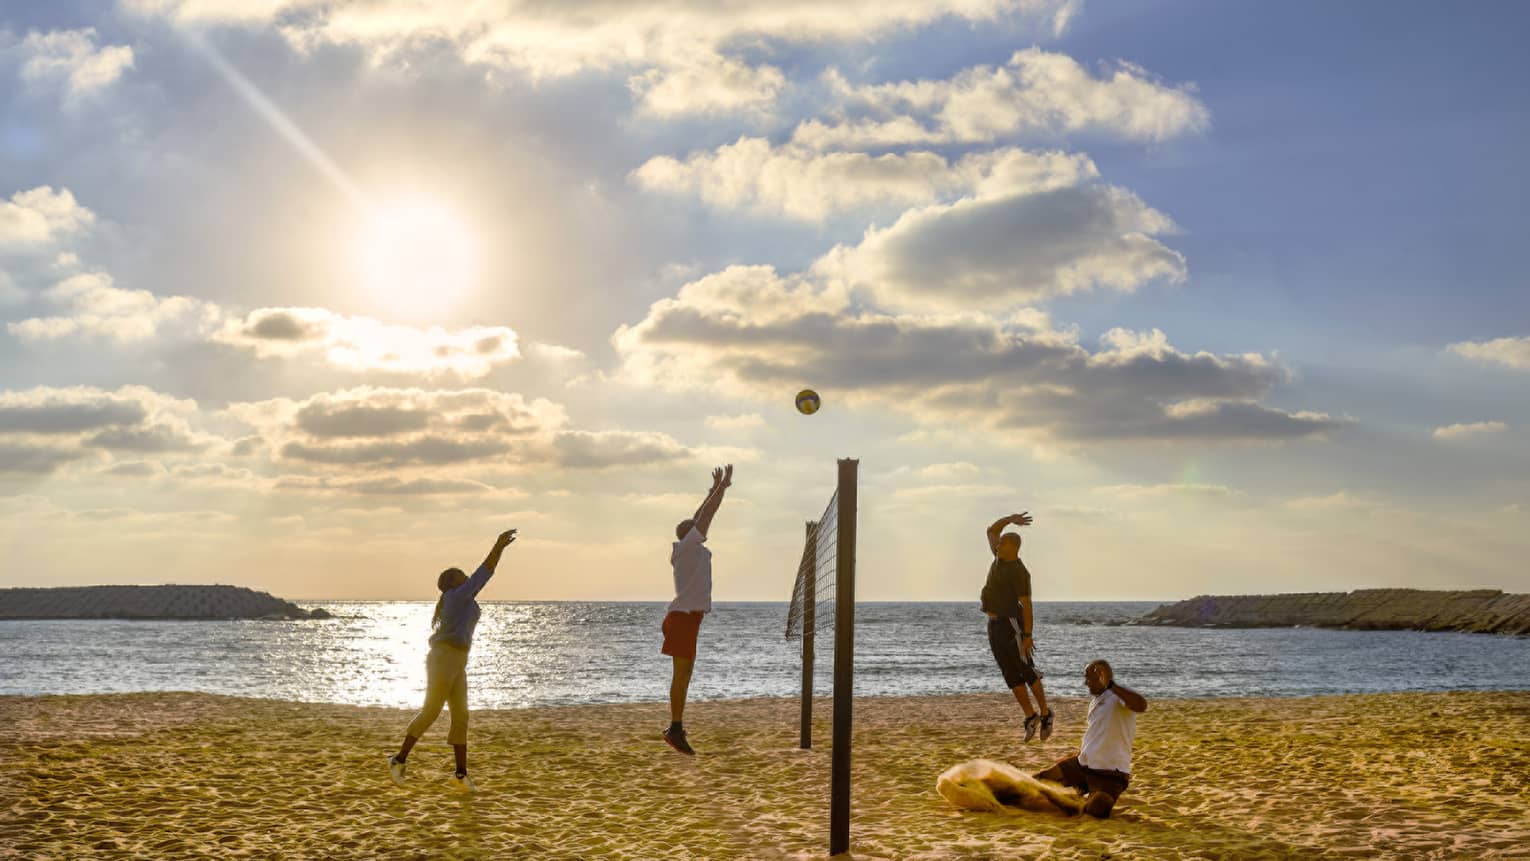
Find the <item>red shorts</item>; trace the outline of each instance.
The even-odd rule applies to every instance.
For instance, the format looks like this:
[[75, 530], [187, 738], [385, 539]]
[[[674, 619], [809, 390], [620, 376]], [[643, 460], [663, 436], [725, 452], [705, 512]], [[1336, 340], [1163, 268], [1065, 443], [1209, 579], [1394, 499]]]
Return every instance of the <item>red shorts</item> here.
[[661, 626], [664, 637], [661, 653], [667, 655], [694, 660], [696, 656], [699, 629], [705, 613], [699, 612], [671, 611], [665, 617]]

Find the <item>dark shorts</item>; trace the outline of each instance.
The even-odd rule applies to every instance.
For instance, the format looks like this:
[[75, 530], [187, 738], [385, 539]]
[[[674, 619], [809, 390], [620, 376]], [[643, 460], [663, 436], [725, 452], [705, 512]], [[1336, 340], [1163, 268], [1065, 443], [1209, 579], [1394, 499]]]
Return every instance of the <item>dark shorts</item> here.
[[1040, 779], [1049, 779], [1077, 789], [1082, 793], [1102, 792], [1116, 799], [1125, 791], [1129, 784], [1129, 775], [1116, 771], [1106, 771], [1084, 767], [1079, 762], [1076, 755], [1059, 761], [1050, 768], [1035, 775]]
[[663, 642], [661, 650], [662, 654], [694, 660], [696, 656], [699, 629], [705, 613], [699, 612], [690, 612], [672, 611], [667, 614], [662, 622]]
[[988, 636], [993, 655], [1003, 675], [1007, 687], [1012, 688], [1037, 682], [1042, 676], [1031, 660], [1024, 658], [1020, 645], [1021, 630], [1019, 620], [1011, 618], [989, 619]]

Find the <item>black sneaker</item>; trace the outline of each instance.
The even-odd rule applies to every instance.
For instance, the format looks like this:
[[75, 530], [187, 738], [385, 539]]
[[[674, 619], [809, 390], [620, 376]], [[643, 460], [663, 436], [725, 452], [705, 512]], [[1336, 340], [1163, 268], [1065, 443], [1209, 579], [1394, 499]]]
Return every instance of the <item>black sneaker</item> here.
[[666, 728], [663, 732], [663, 738], [673, 749], [682, 754], [690, 756], [694, 756], [695, 752], [688, 743], [685, 731], [681, 729]]
[[1045, 715], [1041, 718], [1040, 727], [1040, 739], [1044, 741], [1048, 740], [1052, 733], [1054, 713], [1049, 709]]
[[1039, 714], [1033, 714], [1026, 717], [1024, 723], [1024, 727], [1025, 733], [1024, 742], [1029, 742], [1036, 736], [1038, 722], [1042, 719]]

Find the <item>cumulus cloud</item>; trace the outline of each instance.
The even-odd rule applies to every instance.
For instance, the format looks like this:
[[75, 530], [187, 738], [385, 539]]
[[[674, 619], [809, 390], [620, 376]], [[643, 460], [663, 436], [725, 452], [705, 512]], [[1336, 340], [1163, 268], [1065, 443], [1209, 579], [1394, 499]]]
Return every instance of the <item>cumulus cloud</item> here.
[[1124, 189], [1089, 183], [1033, 193], [1020, 192], [972, 198], [910, 210], [889, 227], [869, 229], [858, 245], [837, 247], [814, 265], [815, 274], [875, 292], [880, 300], [894, 307], [942, 311], [977, 307], [994, 309], [1092, 289], [1131, 291], [1152, 280], [1182, 281], [1186, 273], [1184, 257], [1154, 238], [1174, 230], [1173, 222]]
[[211, 442], [191, 432], [184, 422], [172, 420], [174, 423], [165, 423], [147, 427], [111, 428], [95, 433], [85, 441], [86, 445], [113, 451], [123, 451], [143, 454], [193, 451], [207, 447]]
[[582, 4], [518, 2], [462, 4], [430, 4], [389, 0], [123, 0], [129, 10], [188, 23], [274, 27], [300, 48], [319, 43], [357, 44], [380, 56], [396, 55], [425, 44], [449, 44], [467, 62], [528, 72], [534, 76], [562, 76], [589, 70], [630, 70], [629, 85], [644, 110], [663, 115], [743, 108], [755, 110], [774, 98], [784, 84], [780, 71], [765, 63], [751, 65], [734, 49], [766, 39], [796, 44], [855, 39], [950, 19], [987, 22], [1014, 15], [1030, 16], [1060, 33], [1076, 9], [1076, 0], [852, 0], [831, 4], [807, 0], [743, 0], [726, 4], [695, 0], [637, 4], [610, 0]]
[[504, 326], [471, 327], [457, 330], [386, 323], [370, 318], [341, 315], [321, 308], [262, 308], [242, 314], [209, 302], [183, 296], [163, 296], [146, 290], [119, 288], [106, 273], [88, 272], [69, 276], [43, 292], [43, 298], [61, 311], [57, 314], [9, 322], [6, 329], [21, 340], [34, 342], [73, 338], [99, 338], [121, 343], [206, 341], [247, 351], [260, 358], [303, 359], [354, 372], [386, 372], [426, 376], [452, 375], [474, 379], [520, 357], [516, 331]]
[[[452, 468], [518, 468], [556, 466], [578, 469], [655, 465], [691, 457], [695, 452], [663, 433], [622, 430], [589, 431], [570, 428], [562, 406], [544, 399], [529, 400], [518, 394], [484, 389], [435, 390], [364, 387], [318, 394], [304, 400], [278, 399], [229, 405], [229, 415], [257, 429], [280, 464], [341, 475], [345, 479], [324, 486], [379, 494], [383, 490], [356, 484], [355, 471], [394, 470], [399, 483], [393, 492], [403, 493], [421, 480], [464, 480], [472, 476], [451, 473]], [[429, 475], [415, 474], [414, 470], [429, 470]]]
[[0, 475], [44, 476], [51, 473], [64, 464], [90, 456], [89, 452], [74, 448], [63, 448], [56, 446], [10, 442], [0, 437]]
[[[0, 391], [0, 476], [12, 481], [44, 478], [75, 462], [96, 463], [86, 474], [123, 480], [150, 480], [261, 493], [271, 490], [349, 495], [415, 497], [511, 492], [494, 486], [508, 474], [531, 469], [592, 470], [660, 466], [697, 457], [700, 453], [663, 433], [616, 429], [590, 431], [572, 428], [561, 404], [494, 390], [361, 387], [292, 399], [234, 402], [214, 414], [202, 411], [195, 401], [174, 398], [143, 387], [129, 386], [113, 391], [84, 387]], [[241, 425], [255, 432], [235, 439], [206, 432], [201, 427], [234, 429]]]
[[[431, 423], [431, 414], [420, 405], [371, 405], [364, 403], [338, 403], [326, 398], [309, 402], [298, 410], [295, 417], [295, 427], [312, 436], [322, 438], [391, 436], [424, 430]], [[487, 425], [491, 426], [502, 418], [495, 412]]]
[[[58, 254], [52, 268], [63, 276], [40, 296], [56, 313], [7, 322], [7, 331], [21, 340], [35, 342], [71, 338], [102, 339], [124, 344], [208, 342], [245, 350], [261, 358], [304, 359], [355, 372], [386, 372], [426, 376], [483, 377], [496, 367], [520, 358], [517, 332], [505, 326], [478, 326], [454, 330], [389, 323], [365, 317], [343, 315], [321, 308], [260, 308], [248, 312], [185, 296], [158, 294], [145, 289], [121, 287], [107, 272], [82, 271], [78, 257], [69, 252]], [[44, 186], [16, 193], [7, 201], [0, 201], [0, 255], [54, 250], [60, 241], [90, 229], [96, 216], [77, 202], [71, 192]], [[540, 355], [550, 361], [568, 362], [580, 357], [578, 351], [547, 345]], [[0, 272], [0, 304], [26, 295]]]
[[453, 374], [466, 378], [482, 377], [495, 367], [520, 357], [516, 332], [505, 326], [474, 327], [449, 331], [438, 326], [422, 327], [385, 323], [371, 318], [346, 316], [319, 308], [265, 308], [225, 318], [210, 340], [250, 351], [261, 358], [317, 358], [332, 366], [355, 371], [381, 371], [424, 375]]
[[740, 209], [765, 215], [817, 222], [842, 212], [869, 208], [904, 207], [972, 195], [1022, 194], [1067, 186], [1096, 175], [1096, 167], [1086, 156], [1051, 152], [1035, 153], [1013, 148], [970, 154], [954, 162], [932, 152], [873, 155], [843, 152], [823, 153], [792, 145], [777, 147], [765, 139], [744, 137], [710, 152], [698, 151], [681, 160], [666, 156], [653, 158], [632, 172], [631, 179], [646, 190], [694, 195], [716, 209]]
[[0, 433], [71, 434], [115, 428], [139, 426], [166, 418], [194, 413], [197, 407], [194, 401], [173, 398], [140, 386], [128, 386], [112, 391], [85, 386], [64, 388], [42, 387], [16, 391], [0, 391]]
[[710, 389], [772, 397], [806, 379], [845, 393], [846, 399], [874, 401], [942, 427], [959, 421], [1027, 438], [1076, 443], [1134, 440], [1278, 440], [1321, 435], [1347, 423], [1320, 413], [1283, 411], [1259, 403], [1277, 386], [1289, 381], [1289, 372], [1261, 355], [1179, 351], [1162, 332], [1111, 331], [1094, 351], [1079, 343], [1076, 333], [1046, 328], [1044, 316], [1022, 315], [1006, 320], [975, 314], [887, 314], [854, 305], [848, 294], [801, 278], [784, 278], [769, 267], [734, 267], [684, 286], [675, 298], [656, 301], [641, 322], [619, 328], [611, 340], [623, 361], [623, 373], [638, 383], [680, 389]]
[[0, 201], [0, 254], [45, 250], [54, 246], [61, 240], [89, 229], [96, 222], [94, 213], [79, 204], [68, 189], [55, 190], [49, 186], [41, 186], [29, 190], [17, 191], [7, 201]]
[[66, 312], [55, 316], [31, 318], [6, 324], [9, 331], [20, 339], [32, 341], [52, 340], [74, 336], [105, 338], [123, 343], [149, 341], [168, 329], [181, 333], [197, 333], [208, 330], [219, 315], [217, 306], [184, 296], [160, 296], [146, 290], [119, 288], [106, 273], [88, 272], [69, 276], [43, 292], [44, 299]]
[[3, 471], [45, 474], [71, 461], [95, 458], [103, 452], [182, 453], [205, 449], [217, 443], [218, 437], [193, 429], [189, 419], [197, 413], [196, 402], [173, 398], [143, 387], [129, 386], [112, 391], [89, 387], [40, 387], [16, 391], [0, 391], [0, 447], [5, 450]]
[[35, 84], [63, 84], [66, 100], [75, 100], [100, 90], [116, 82], [134, 62], [133, 48], [124, 45], [98, 46], [94, 28], [85, 29], [29, 33], [20, 44], [19, 51], [22, 58], [20, 73], [22, 80]]
[[651, 68], [629, 78], [628, 85], [644, 112], [663, 117], [700, 113], [711, 113], [744, 110], [762, 111], [772, 105], [787, 81], [780, 69], [767, 65], [751, 66], [737, 59], [723, 56], [709, 50], [680, 59], [670, 57], [662, 68]]
[[1482, 421], [1469, 423], [1458, 423], [1435, 428], [1432, 432], [1432, 438], [1439, 440], [1453, 440], [1503, 432], [1508, 428], [1507, 424], [1501, 421]]
[[340, 467], [389, 466], [441, 466], [508, 457], [522, 439], [549, 435], [567, 423], [561, 406], [545, 400], [528, 401], [519, 395], [483, 389], [435, 390], [362, 387], [314, 395], [301, 401], [281, 399], [229, 405], [229, 414], [259, 430], [279, 460]]
[[1096, 77], [1070, 56], [1033, 48], [1016, 52], [1005, 66], [978, 66], [964, 70], [950, 79], [912, 81], [853, 87], [835, 72], [826, 78], [848, 111], [861, 115], [838, 121], [809, 120], [796, 127], [793, 142], [816, 149], [878, 148], [916, 144], [983, 143], [1014, 135], [1054, 137], [1075, 132], [1154, 143], [1207, 127], [1210, 113], [1188, 87], [1174, 87], [1158, 82], [1137, 66], [1121, 62], [1106, 76]]
[[1449, 351], [1466, 358], [1486, 364], [1493, 364], [1518, 370], [1530, 370], [1530, 336], [1525, 337], [1507, 337], [1478, 342], [1469, 341], [1452, 344], [1448, 347]]
[[27, 391], [0, 393], [0, 433], [70, 434], [128, 425], [138, 425], [147, 418], [148, 410], [141, 400], [92, 389], [35, 389]]

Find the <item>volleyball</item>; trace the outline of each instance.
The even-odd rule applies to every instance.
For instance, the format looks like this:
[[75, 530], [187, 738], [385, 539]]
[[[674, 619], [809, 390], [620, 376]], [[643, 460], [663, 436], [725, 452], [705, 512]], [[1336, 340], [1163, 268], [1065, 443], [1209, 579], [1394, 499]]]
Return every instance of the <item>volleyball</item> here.
[[817, 412], [820, 407], [820, 397], [814, 390], [808, 389], [804, 389], [797, 394], [795, 403], [799, 412], [805, 415], [811, 415]]

